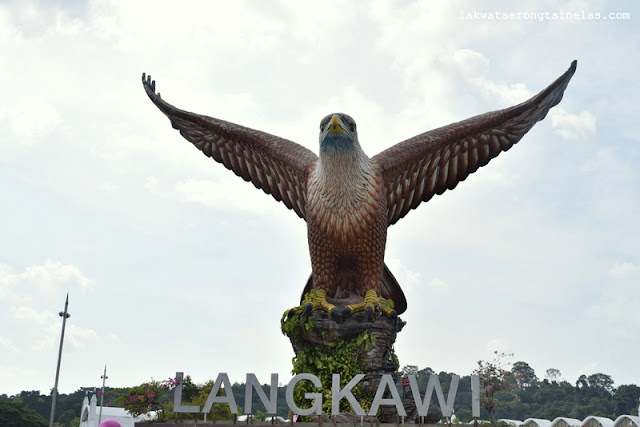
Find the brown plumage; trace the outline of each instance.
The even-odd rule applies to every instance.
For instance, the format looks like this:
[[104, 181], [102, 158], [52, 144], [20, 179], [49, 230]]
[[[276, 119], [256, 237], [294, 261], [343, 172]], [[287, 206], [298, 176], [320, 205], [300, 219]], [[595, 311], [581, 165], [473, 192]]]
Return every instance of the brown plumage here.
[[399, 285], [384, 263], [387, 228], [434, 195], [453, 189], [470, 174], [515, 144], [562, 99], [563, 93], [576, 69], [575, 60], [568, 71], [536, 96], [516, 106], [480, 115], [421, 134], [395, 145], [371, 158], [361, 150], [353, 118], [339, 113], [325, 117], [321, 123], [320, 156], [289, 140], [221, 120], [181, 110], [165, 102], [155, 90], [155, 82], [142, 76], [146, 93], [154, 103], [170, 120], [173, 127], [205, 154], [284, 204], [307, 222], [312, 271], [304, 292], [313, 289], [324, 289], [331, 298], [341, 291], [349, 291], [361, 295], [372, 288], [379, 295], [393, 300], [398, 315], [406, 310], [406, 300]]

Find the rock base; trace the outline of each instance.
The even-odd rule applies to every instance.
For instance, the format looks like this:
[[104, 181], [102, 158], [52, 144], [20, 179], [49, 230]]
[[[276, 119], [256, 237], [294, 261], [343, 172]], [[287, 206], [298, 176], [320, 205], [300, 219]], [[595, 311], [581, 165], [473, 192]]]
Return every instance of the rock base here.
[[[294, 350], [297, 355], [311, 344], [315, 346], [332, 347], [337, 339], [354, 339], [367, 330], [369, 336], [374, 337], [372, 344], [362, 350], [365, 376], [361, 383], [361, 393], [376, 393], [383, 374], [390, 374], [396, 383], [402, 374], [399, 370], [399, 364], [392, 349], [397, 335], [406, 324], [400, 318], [392, 319], [379, 312], [375, 313], [370, 320], [364, 312], [352, 314], [341, 321], [332, 320], [327, 313], [321, 310], [317, 310], [309, 314], [313, 321], [313, 326], [309, 328], [300, 327], [298, 338], [289, 337]], [[385, 423], [400, 423], [395, 406], [381, 406], [381, 413]], [[362, 418], [354, 413], [342, 413], [334, 417], [334, 422], [341, 423], [358, 423]], [[418, 417], [415, 409], [415, 405], [412, 399], [404, 399], [403, 403], [407, 411], [405, 422], [415, 421]], [[329, 301], [341, 310], [344, 305], [358, 303], [349, 299], [338, 299]], [[366, 416], [364, 422], [375, 422], [375, 418]], [[434, 413], [432, 418], [436, 421], [440, 419], [439, 415]], [[324, 415], [325, 421], [329, 421], [328, 416]]]
[[368, 330], [369, 335], [375, 337], [375, 343], [363, 351], [365, 379], [361, 382], [363, 392], [375, 392], [383, 374], [391, 374], [396, 382], [402, 374], [398, 372], [399, 364], [393, 353], [393, 346], [397, 334], [406, 324], [399, 318], [393, 320], [383, 315], [373, 316], [372, 320], [368, 319], [366, 314], [362, 312], [351, 315], [342, 321], [338, 322], [330, 318], [327, 313], [321, 310], [316, 310], [310, 314], [314, 325], [310, 330], [301, 329], [302, 342], [291, 341], [296, 356], [302, 348], [310, 343], [320, 346], [330, 347], [336, 338], [347, 339], [356, 337]]
[[[332, 320], [327, 313], [321, 310], [316, 310], [309, 315], [313, 322], [313, 326], [306, 328], [301, 325], [297, 338], [289, 337], [296, 356], [311, 345], [329, 348], [334, 346], [336, 339], [348, 340], [356, 338], [366, 331], [370, 336], [375, 338], [370, 346], [362, 350], [365, 377], [361, 382], [361, 393], [376, 393], [383, 374], [391, 374], [396, 384], [402, 375], [399, 371], [399, 363], [393, 351], [393, 347], [397, 335], [402, 329], [406, 323], [399, 318], [391, 319], [377, 309], [371, 319], [363, 312], [356, 313], [348, 316], [340, 321]], [[409, 392], [402, 401], [407, 414], [403, 422], [412, 423], [436, 424], [442, 417], [441, 411], [437, 406], [431, 405], [428, 416], [421, 420], [417, 413], [416, 406], [412, 397]], [[333, 417], [332, 422], [338, 423], [378, 423], [377, 418], [367, 416], [362, 418], [354, 413], [342, 413]], [[400, 424], [403, 420], [398, 416], [395, 405], [387, 406], [381, 405], [382, 423]], [[327, 298], [328, 302], [337, 306], [340, 312], [345, 305], [361, 303], [362, 298], [354, 295], [339, 299]], [[321, 417], [324, 422], [331, 422], [327, 414]]]

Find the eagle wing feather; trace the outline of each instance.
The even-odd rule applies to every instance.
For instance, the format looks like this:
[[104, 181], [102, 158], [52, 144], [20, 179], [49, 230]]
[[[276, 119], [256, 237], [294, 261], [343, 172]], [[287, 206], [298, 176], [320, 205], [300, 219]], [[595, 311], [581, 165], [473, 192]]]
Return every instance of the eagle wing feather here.
[[373, 157], [373, 161], [381, 166], [387, 193], [387, 217], [388, 225], [392, 225], [421, 203], [454, 188], [469, 175], [503, 152], [508, 150], [515, 144], [539, 121], [543, 120], [550, 109], [559, 103], [568, 84], [576, 69], [577, 61], [573, 61], [569, 69], [546, 89], [523, 103], [504, 109], [483, 114], [424, 133], [399, 143]]
[[282, 202], [299, 216], [305, 219], [306, 189], [308, 175], [318, 158], [316, 154], [297, 143], [263, 132], [218, 119], [185, 111], [177, 108], [161, 99], [160, 94], [155, 92], [155, 81], [143, 74], [142, 79], [145, 90], [150, 99], [170, 120], [173, 127], [178, 130], [182, 136], [207, 156], [212, 158], [245, 180]]

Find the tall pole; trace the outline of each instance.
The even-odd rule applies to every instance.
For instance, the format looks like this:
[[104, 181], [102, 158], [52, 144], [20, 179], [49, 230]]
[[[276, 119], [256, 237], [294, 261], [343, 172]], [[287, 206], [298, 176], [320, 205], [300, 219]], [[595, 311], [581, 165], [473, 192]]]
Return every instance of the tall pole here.
[[108, 377], [107, 378], [106, 371], [106, 365], [105, 363], [104, 374], [100, 377], [103, 379], [102, 386], [99, 416], [98, 425], [102, 424], [101, 423], [103, 405], [104, 397], [105, 382]]
[[70, 317], [70, 315], [68, 312], [68, 298], [69, 296], [67, 292], [67, 295], [65, 303], [64, 312], [60, 312], [59, 314], [63, 319], [62, 329], [59, 350], [57, 365], [55, 380], [50, 417], [49, 423], [49, 427], [53, 427], [55, 413], [55, 409], [57, 396], [57, 391], [62, 352], [64, 337], [66, 323], [66, 319]]

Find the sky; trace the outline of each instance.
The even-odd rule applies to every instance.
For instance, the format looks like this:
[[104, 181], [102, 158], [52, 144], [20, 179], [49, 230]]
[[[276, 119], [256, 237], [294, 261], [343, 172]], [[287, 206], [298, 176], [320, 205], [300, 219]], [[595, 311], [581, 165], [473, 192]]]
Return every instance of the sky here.
[[246, 373], [255, 373], [263, 383], [275, 372], [283, 383], [289, 382], [293, 350], [280, 331], [281, 314], [297, 304], [311, 269], [303, 219], [201, 153], [179, 135], [143, 92], [141, 73], [151, 74], [163, 99], [180, 108], [234, 122], [295, 141], [317, 153], [319, 120], [328, 113], [343, 111], [356, 119], [361, 147], [371, 156], [416, 134], [479, 114], [514, 105], [541, 91], [577, 60], [579, 65], [562, 101], [511, 150], [501, 155], [454, 189], [425, 203], [389, 229], [385, 259], [407, 296], [406, 325], [394, 344], [401, 364], [467, 375], [496, 351], [514, 354], [507, 362], [526, 361], [542, 380], [548, 368], [560, 369], [563, 379], [574, 383], [581, 374], [606, 373], [619, 385], [640, 383], [640, 203], [639, 86], [640, 48], [638, 3], [594, 1], [453, 2], [435, 1], [112, 1], [12, 0], [0, 2], [0, 240], [0, 395], [53, 388], [65, 297], [70, 296], [59, 383], [62, 394], [100, 385], [105, 364], [110, 387], [123, 387], [171, 377], [179, 370], [200, 384], [226, 371], [231, 381], [244, 382]]

